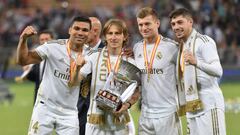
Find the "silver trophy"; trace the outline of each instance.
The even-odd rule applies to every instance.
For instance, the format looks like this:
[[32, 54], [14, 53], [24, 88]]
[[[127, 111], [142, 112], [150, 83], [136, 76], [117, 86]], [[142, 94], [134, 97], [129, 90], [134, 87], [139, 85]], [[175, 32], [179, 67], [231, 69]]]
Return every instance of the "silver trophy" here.
[[[118, 71], [117, 73], [111, 72], [110, 73], [103, 88], [104, 89], [100, 89], [96, 97], [97, 105], [100, 109], [111, 112], [116, 111], [121, 108], [122, 104], [123, 103], [127, 101], [133, 94], [137, 86], [140, 81], [140, 69], [139, 69], [134, 65], [124, 60], [121, 60], [120, 66]], [[114, 87], [112, 87], [111, 83], [113, 83], [114, 81]]]

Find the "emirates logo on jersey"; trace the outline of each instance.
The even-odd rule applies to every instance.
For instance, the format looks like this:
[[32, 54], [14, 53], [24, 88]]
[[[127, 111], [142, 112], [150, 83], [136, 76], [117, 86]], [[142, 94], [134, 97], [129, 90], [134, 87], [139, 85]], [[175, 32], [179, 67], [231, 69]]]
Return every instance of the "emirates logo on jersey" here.
[[[69, 80], [70, 78], [70, 74], [68, 73], [62, 73], [58, 70], [54, 70], [54, 76], [61, 79], [65, 80]], [[69, 70], [68, 68], [67, 71]]]
[[[163, 74], [163, 69], [153, 68], [154, 69], [150, 69], [149, 72], [151, 74]], [[140, 69], [142, 74], [148, 74], [148, 73], [147, 69]]]

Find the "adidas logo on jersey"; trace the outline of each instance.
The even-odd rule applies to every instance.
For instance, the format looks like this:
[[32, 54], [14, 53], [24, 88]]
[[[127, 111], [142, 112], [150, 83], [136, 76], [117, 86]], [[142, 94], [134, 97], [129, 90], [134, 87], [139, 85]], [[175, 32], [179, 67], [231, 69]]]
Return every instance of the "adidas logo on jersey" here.
[[142, 54], [141, 53], [136, 57], [141, 58], [142, 56]]
[[61, 62], [64, 62], [64, 58], [62, 58], [58, 60]]

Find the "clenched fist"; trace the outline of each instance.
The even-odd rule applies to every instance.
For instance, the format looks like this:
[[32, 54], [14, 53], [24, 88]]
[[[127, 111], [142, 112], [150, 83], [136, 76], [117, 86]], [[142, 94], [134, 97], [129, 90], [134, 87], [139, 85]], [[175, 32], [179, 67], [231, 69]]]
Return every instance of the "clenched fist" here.
[[37, 33], [36, 29], [32, 26], [27, 26], [23, 31], [20, 36], [20, 38], [26, 39], [31, 36], [37, 34]]

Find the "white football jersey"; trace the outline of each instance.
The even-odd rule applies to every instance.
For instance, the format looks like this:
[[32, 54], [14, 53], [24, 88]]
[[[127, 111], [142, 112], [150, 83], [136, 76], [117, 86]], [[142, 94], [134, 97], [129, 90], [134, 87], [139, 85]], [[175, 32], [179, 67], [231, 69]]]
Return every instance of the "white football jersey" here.
[[[38, 98], [43, 100], [52, 108], [58, 108], [59, 110], [63, 110], [64, 108], [63, 114], [72, 113], [76, 113], [77, 111], [77, 103], [79, 95], [79, 86], [69, 87], [68, 86], [68, 82], [70, 78], [70, 59], [68, 55], [66, 44], [67, 40], [65, 39], [58, 39], [60, 40], [55, 40], [48, 42], [43, 45], [36, 48], [36, 51], [40, 57], [44, 60], [46, 60], [46, 64], [42, 82], [39, 88], [38, 94]], [[71, 50], [71, 57], [74, 59], [78, 58], [77, 57], [78, 53]]]
[[218, 80], [222, 75], [223, 71], [219, 58], [217, 51], [216, 44], [214, 40], [208, 36], [207, 35], [203, 35], [194, 30], [194, 28], [189, 38], [195, 33], [197, 33], [197, 38], [195, 44], [195, 55], [197, 62], [197, 80], [199, 91], [200, 100], [203, 102], [203, 106], [204, 110], [197, 113], [187, 113], [188, 115], [186, 116], [191, 117], [192, 117], [200, 115], [205, 112], [211, 110], [209, 109], [218, 108], [224, 110], [224, 100], [222, 92], [218, 84]]
[[[90, 56], [86, 56], [85, 59], [88, 62], [81, 68], [80, 72], [83, 76], [87, 76], [88, 74], [92, 73], [92, 79], [90, 95], [90, 105], [89, 107], [88, 114], [97, 114], [104, 115], [105, 120], [104, 129], [105, 130], [118, 130], [124, 128], [125, 128], [125, 124], [114, 124], [113, 121], [114, 116], [111, 113], [105, 112], [98, 108], [97, 105], [95, 98], [97, 94], [100, 89], [103, 89], [104, 86], [108, 75], [108, 71], [106, 66], [106, 62], [108, 62], [104, 59], [108, 56], [105, 54], [103, 54], [103, 57], [100, 56], [99, 64], [98, 62], [99, 52], [94, 52], [96, 53], [92, 53]], [[116, 55], [110, 55], [110, 60], [112, 71], [114, 68], [114, 66], [118, 58], [118, 56]], [[127, 61], [135, 65], [134, 60], [131, 58], [126, 59], [125, 55], [124, 57], [123, 55], [122, 59]], [[103, 53], [106, 53], [104, 50]], [[99, 125], [94, 125], [97, 126]]]
[[[145, 65], [143, 46], [144, 42], [142, 41], [135, 44], [133, 50], [134, 54], [135, 62], [137, 66], [141, 71], [142, 99], [142, 112], [141, 112], [144, 117], [151, 118], [157, 118], [167, 116], [177, 111], [177, 103], [176, 98], [177, 94], [176, 85], [176, 69], [175, 71], [177, 55], [178, 48], [175, 42], [165, 37], [161, 36], [161, 39], [156, 51], [153, 62], [152, 69], [150, 72], [149, 81], [148, 80], [148, 74]], [[151, 44], [147, 44], [146, 47], [148, 62], [150, 59], [155, 43]]]

